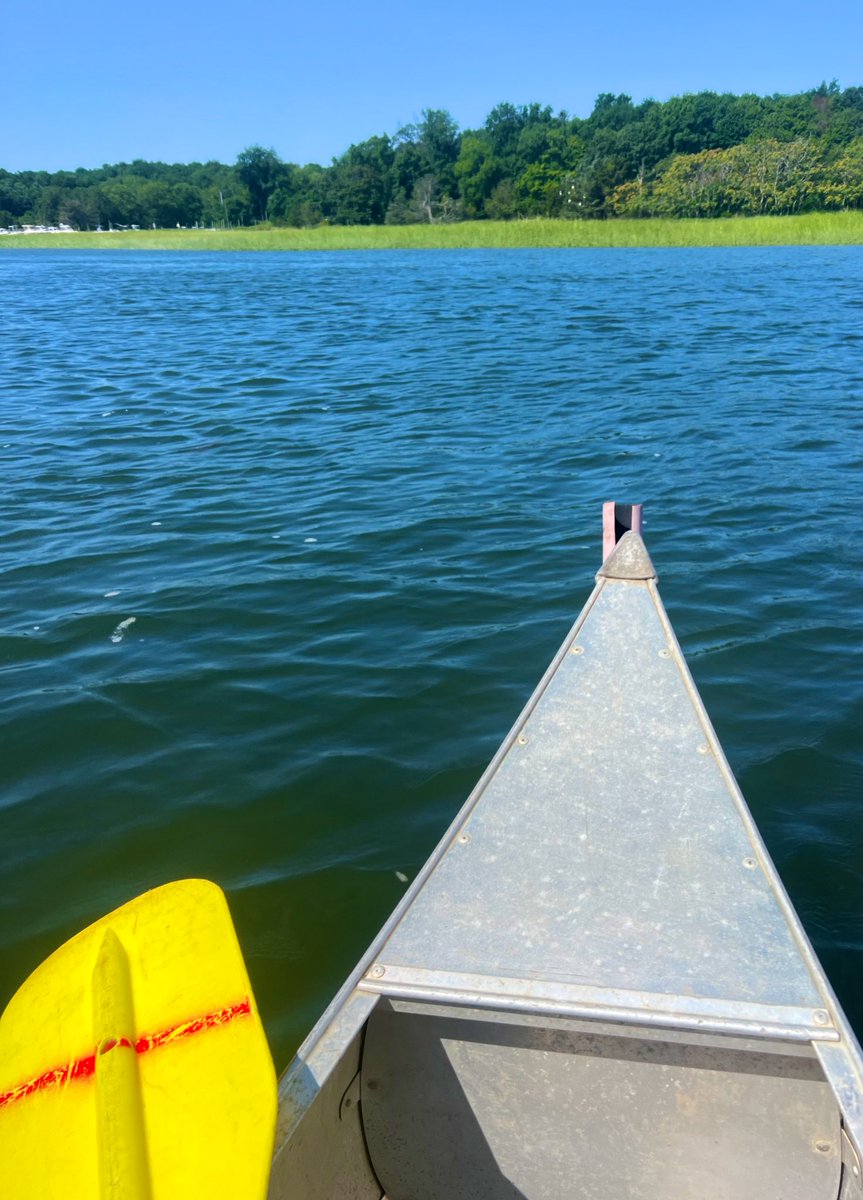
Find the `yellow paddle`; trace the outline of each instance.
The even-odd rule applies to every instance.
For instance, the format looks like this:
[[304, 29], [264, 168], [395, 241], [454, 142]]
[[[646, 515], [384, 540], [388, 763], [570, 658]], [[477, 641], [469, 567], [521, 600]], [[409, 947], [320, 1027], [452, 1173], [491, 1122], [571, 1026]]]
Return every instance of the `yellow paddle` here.
[[42, 963], [13, 997], [0, 1022], [0, 1192], [5, 1200], [218, 1200], [258, 1200], [266, 1195], [276, 1119], [276, 1083], [274, 1069], [224, 895], [216, 885], [202, 880], [182, 880], [144, 894], [80, 932]]

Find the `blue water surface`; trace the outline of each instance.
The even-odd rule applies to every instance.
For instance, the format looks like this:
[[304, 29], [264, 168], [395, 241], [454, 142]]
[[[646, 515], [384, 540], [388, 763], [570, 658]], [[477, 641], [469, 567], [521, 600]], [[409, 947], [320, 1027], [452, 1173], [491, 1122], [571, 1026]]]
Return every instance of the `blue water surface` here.
[[640, 499], [666, 605], [723, 744], [790, 894], [852, 1020], [863, 1029], [863, 822], [862, 542], [857, 531], [863, 461], [863, 249], [807, 248], [215, 254], [19, 251], [0, 254], [2, 301], [0, 580], [0, 995], [6, 997], [52, 948], [90, 920], [146, 888], [179, 877], [203, 875], [226, 887], [278, 1064], [282, 1065], [402, 893], [502, 738], [584, 601], [600, 558], [601, 501]]

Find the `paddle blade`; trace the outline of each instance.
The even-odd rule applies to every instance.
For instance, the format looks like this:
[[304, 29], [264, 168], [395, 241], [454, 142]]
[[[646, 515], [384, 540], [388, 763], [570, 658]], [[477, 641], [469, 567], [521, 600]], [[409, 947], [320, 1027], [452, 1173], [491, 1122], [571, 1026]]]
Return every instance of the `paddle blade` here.
[[111, 1200], [250, 1200], [266, 1196], [277, 1108], [275, 1071], [224, 896], [216, 884], [187, 879], [144, 894], [82, 931], [50, 956], [19, 989], [0, 1020], [0, 1159], [4, 1200]]

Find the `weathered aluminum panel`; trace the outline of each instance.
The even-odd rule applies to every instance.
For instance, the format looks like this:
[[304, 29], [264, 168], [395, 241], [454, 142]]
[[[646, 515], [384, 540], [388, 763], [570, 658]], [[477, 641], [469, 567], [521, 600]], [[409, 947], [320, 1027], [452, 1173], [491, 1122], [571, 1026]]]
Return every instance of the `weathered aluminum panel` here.
[[776, 898], [760, 841], [741, 818], [740, 802], [651, 581], [604, 578], [540, 698], [521, 724], [458, 835], [386, 943], [362, 986], [404, 995], [415, 971], [419, 989], [440, 983], [452, 999], [451, 977], [469, 977], [491, 996], [522, 994], [553, 1005], [568, 987], [577, 1006], [587, 988], [621, 1010], [680, 1012], [694, 1024], [726, 1017], [788, 1027], [789, 1036], [836, 1036], [797, 936]]
[[308, 1039], [279, 1083], [279, 1117], [269, 1189], [269, 1200], [380, 1200], [383, 1191], [370, 1167], [361, 1120], [359, 1070], [366, 1019], [375, 1006], [377, 998], [354, 993], [346, 997]]
[[729, 1038], [709, 1045], [642, 1037], [635, 1027], [609, 1034], [469, 1020], [434, 1013], [395, 1012], [384, 1001], [369, 1021], [362, 1070], [364, 1123], [371, 1161], [391, 1200], [624, 1200], [837, 1200], [843, 1148], [838, 1110], [813, 1054], [755, 1051]]

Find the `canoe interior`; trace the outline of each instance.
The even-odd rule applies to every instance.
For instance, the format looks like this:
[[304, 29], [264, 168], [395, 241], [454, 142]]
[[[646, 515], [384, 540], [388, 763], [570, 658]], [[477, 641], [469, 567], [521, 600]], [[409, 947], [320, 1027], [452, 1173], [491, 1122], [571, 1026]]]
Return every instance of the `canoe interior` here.
[[840, 1109], [812, 1048], [799, 1044], [505, 1014], [380, 999], [276, 1156], [270, 1191], [271, 1198], [371, 1200], [607, 1200], [609, 1195], [646, 1200], [860, 1200], [859, 1165], [842, 1128]]
[[553, 1200], [863, 1200], [859, 1156], [863, 1124], [863, 1058], [767, 854], [706, 715], [658, 595], [652, 563], [638, 534], [627, 533], [599, 574], [597, 588], [523, 713], [454, 823], [400, 905], [301, 1049], [280, 1083], [280, 1120], [270, 1200]]

